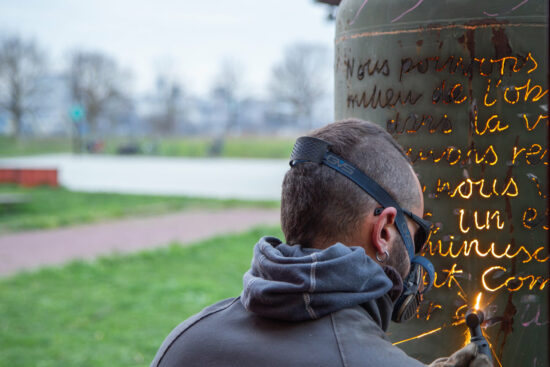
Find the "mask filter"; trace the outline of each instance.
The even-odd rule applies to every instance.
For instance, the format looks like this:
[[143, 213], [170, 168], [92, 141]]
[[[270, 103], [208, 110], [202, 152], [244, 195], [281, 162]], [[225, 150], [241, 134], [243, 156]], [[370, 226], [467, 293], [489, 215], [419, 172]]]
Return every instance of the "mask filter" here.
[[[410, 320], [415, 314], [422, 301], [423, 294], [431, 289], [435, 272], [432, 264], [426, 259], [420, 256], [416, 256], [411, 263], [411, 270], [408, 275], [404, 280], [403, 285], [403, 292], [395, 303], [392, 315], [392, 321], [399, 323]], [[424, 288], [424, 280], [427, 276], [427, 286]]]

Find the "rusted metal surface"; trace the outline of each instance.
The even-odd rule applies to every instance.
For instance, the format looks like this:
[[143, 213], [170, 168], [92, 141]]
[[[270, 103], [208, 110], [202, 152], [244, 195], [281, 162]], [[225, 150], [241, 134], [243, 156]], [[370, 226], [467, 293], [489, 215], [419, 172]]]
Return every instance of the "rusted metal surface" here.
[[[335, 41], [335, 118], [357, 117], [375, 122], [386, 128], [404, 147], [420, 177], [424, 190], [426, 211], [439, 227], [425, 253], [436, 265], [438, 287], [428, 296], [418, 311], [417, 320], [407, 325], [392, 327], [390, 338], [409, 353], [425, 362], [453, 352], [467, 341], [462, 316], [476, 294], [482, 292], [487, 319], [484, 329], [492, 348], [497, 366], [548, 366], [548, 289], [548, 137], [548, 4], [544, 1], [427, 1], [344, 0], [339, 8]], [[447, 343], [441, 344], [442, 332]]]

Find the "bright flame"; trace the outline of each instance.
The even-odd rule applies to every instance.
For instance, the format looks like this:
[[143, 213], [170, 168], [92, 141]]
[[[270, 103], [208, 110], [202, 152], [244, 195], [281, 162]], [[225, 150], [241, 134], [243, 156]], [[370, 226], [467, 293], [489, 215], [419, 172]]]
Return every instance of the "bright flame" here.
[[479, 310], [480, 306], [480, 303], [482, 294], [480, 291], [477, 296], [476, 301], [474, 308], [475, 310]]

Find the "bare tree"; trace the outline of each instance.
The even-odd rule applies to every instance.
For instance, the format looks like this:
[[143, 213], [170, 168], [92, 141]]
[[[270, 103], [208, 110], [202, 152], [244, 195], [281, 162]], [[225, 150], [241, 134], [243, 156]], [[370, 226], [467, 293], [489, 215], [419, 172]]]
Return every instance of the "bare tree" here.
[[100, 117], [108, 113], [109, 109], [113, 104], [120, 103], [127, 103], [128, 99], [125, 89], [130, 75], [120, 69], [115, 61], [103, 53], [98, 52], [76, 51], [71, 57], [68, 74], [68, 80], [72, 97], [74, 102], [79, 104], [84, 108], [86, 119], [92, 135], [96, 134]]
[[327, 50], [322, 46], [314, 44], [300, 43], [289, 46], [285, 50], [282, 61], [274, 66], [272, 70], [272, 75], [269, 87], [273, 100], [289, 103], [292, 106], [295, 118], [306, 123], [310, 129], [312, 116], [315, 106], [323, 97], [326, 93], [329, 61]]
[[20, 137], [23, 130], [23, 122], [25, 117], [36, 112], [38, 108], [38, 101], [40, 93], [44, 92], [43, 81], [46, 72], [45, 59], [45, 55], [33, 41], [24, 40], [16, 36], [12, 36], [1, 41], [0, 46], [0, 108], [8, 112], [11, 116], [14, 126], [14, 136]]
[[215, 77], [211, 92], [214, 100], [222, 104], [219, 106], [222, 126], [221, 129], [215, 138], [210, 149], [210, 155], [220, 155], [227, 137], [231, 130], [235, 128], [239, 122], [239, 107], [241, 102], [243, 85], [242, 74], [242, 68], [240, 64], [234, 60], [226, 59], [222, 61], [219, 71]]
[[175, 133], [177, 125], [183, 118], [183, 101], [182, 101], [184, 93], [180, 81], [174, 75], [164, 74], [159, 74], [157, 78], [155, 95], [153, 97], [154, 101], [157, 106], [157, 110], [149, 119], [155, 131], [164, 135]]
[[242, 91], [242, 68], [240, 64], [234, 60], [230, 59], [226, 59], [221, 62], [220, 68], [215, 78], [213, 85], [212, 92], [215, 96], [227, 101], [234, 101], [240, 98], [240, 94]]
[[226, 59], [221, 64], [220, 69], [216, 75], [212, 89], [212, 94], [214, 98], [222, 102], [224, 111], [223, 111], [225, 118], [225, 125], [223, 128], [223, 134], [227, 135], [232, 128], [238, 124], [238, 111], [243, 85], [242, 74], [242, 68], [240, 64], [234, 60]]

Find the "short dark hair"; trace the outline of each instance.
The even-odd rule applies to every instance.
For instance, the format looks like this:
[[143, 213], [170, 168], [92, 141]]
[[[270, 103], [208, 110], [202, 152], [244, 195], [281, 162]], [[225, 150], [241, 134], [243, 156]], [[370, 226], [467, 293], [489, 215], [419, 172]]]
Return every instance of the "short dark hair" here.
[[[315, 241], [326, 243], [345, 242], [357, 228], [363, 218], [379, 204], [350, 180], [327, 166], [313, 163], [302, 163], [290, 169], [285, 175], [282, 187], [281, 210], [281, 223], [287, 244], [300, 244], [306, 247], [312, 247]], [[414, 207], [420, 205], [421, 200], [414, 177], [409, 167], [411, 163], [397, 142], [384, 129], [373, 123], [355, 119], [346, 119], [326, 126], [312, 132], [308, 136], [319, 138], [332, 144], [331, 150], [352, 163], [381, 185], [402, 207], [410, 210]]]

